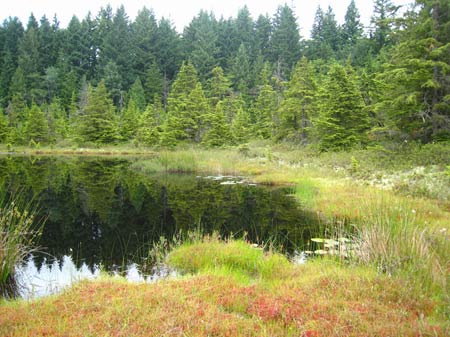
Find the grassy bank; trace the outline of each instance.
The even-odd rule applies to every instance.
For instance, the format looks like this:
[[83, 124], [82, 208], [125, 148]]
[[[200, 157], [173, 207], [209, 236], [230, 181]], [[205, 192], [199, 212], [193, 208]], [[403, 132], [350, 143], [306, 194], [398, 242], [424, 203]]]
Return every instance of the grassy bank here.
[[379, 274], [371, 268], [360, 266], [344, 266], [334, 261], [323, 259], [303, 265], [291, 265], [283, 256], [265, 252], [242, 241], [220, 242], [214, 239], [207, 239], [200, 242], [183, 245], [169, 255], [169, 263], [188, 273], [181, 278], [150, 284], [132, 284], [109, 278], [91, 282], [81, 282], [62, 294], [31, 302], [16, 302], [3, 304], [0, 308], [0, 336], [31, 336], [36, 335], [61, 336], [282, 336], [443, 336], [446, 328], [428, 319], [436, 303], [423, 296], [418, 296], [403, 279]]

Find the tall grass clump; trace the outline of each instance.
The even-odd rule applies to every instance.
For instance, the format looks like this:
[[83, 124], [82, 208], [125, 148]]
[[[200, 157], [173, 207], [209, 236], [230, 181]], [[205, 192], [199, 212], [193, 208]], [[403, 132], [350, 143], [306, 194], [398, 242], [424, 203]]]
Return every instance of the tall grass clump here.
[[19, 285], [16, 276], [16, 268], [34, 249], [37, 240], [40, 236], [42, 227], [36, 220], [36, 209], [29, 203], [25, 202], [18, 196], [10, 198], [3, 197], [0, 201], [0, 297], [11, 298], [18, 296], [19, 292]]
[[189, 273], [196, 273], [200, 272], [213, 273], [222, 273], [235, 276], [241, 280], [247, 281], [257, 278], [265, 279], [278, 278], [289, 270], [290, 264], [286, 257], [280, 254], [271, 251], [266, 252], [260, 247], [250, 244], [242, 239], [236, 239], [222, 240], [217, 236], [204, 236], [200, 239], [186, 242], [171, 252], [168, 256], [167, 261], [169, 265], [182, 272]]
[[378, 270], [391, 275], [397, 274], [406, 276], [415, 288], [425, 294], [440, 294], [445, 297], [447, 286], [446, 282], [450, 252], [449, 238], [446, 234], [446, 229], [433, 227], [420, 221], [414, 208], [405, 201], [380, 194], [374, 196], [372, 200], [366, 201], [362, 204], [358, 221], [357, 242], [359, 246], [357, 257], [361, 262], [368, 264], [374, 264]]

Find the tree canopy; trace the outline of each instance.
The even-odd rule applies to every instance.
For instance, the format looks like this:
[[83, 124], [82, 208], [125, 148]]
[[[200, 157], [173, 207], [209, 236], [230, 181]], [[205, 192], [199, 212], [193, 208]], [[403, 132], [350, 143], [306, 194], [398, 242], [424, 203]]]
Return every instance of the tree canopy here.
[[133, 21], [127, 14], [124, 5], [114, 10], [109, 5], [100, 9], [99, 13], [81, 18], [73, 16], [66, 27], [61, 27], [56, 16], [51, 21], [44, 16], [38, 20], [31, 14], [25, 26], [15, 17], [6, 19], [0, 26], [0, 142], [21, 144], [66, 142], [103, 144], [127, 142], [145, 146], [173, 146], [183, 142], [220, 146], [244, 143], [259, 138], [303, 144], [315, 144], [323, 151], [341, 149], [389, 140], [446, 141], [450, 139], [450, 4], [444, 0], [416, 0], [412, 6], [401, 11], [389, 0], [373, 0], [373, 13], [368, 27], [363, 26], [355, 0], [349, 0], [343, 24], [337, 21], [333, 8], [317, 8], [311, 34], [301, 30], [293, 8], [287, 5], [279, 6], [274, 14], [253, 18], [247, 6], [237, 10], [235, 18], [217, 18], [213, 12], [200, 11], [179, 35], [169, 19], [158, 18], [152, 9], [143, 8]]

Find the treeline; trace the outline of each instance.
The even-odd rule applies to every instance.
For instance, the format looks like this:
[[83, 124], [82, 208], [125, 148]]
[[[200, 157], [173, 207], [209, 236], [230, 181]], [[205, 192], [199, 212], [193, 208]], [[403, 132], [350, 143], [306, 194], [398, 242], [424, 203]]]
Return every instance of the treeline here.
[[448, 140], [450, 135], [450, 3], [446, 0], [419, 0], [401, 16], [390, 0], [374, 0], [374, 9], [369, 30], [362, 26], [355, 3], [351, 0], [343, 24], [338, 25], [331, 7], [317, 9], [310, 39], [302, 39], [293, 10], [288, 5], [280, 6], [273, 17], [260, 15], [255, 22], [246, 7], [239, 10], [235, 18], [218, 19], [211, 13], [201, 11], [179, 35], [168, 19], [157, 20], [153, 11], [143, 8], [131, 22], [122, 6], [114, 13], [111, 7], [102, 8], [94, 19], [90, 14], [81, 21], [74, 16], [66, 28], [60, 28], [56, 16], [51, 23], [44, 15], [38, 22], [32, 14], [25, 28], [17, 18], [8, 18], [0, 27], [0, 143], [33, 145], [48, 143], [105, 144], [125, 142], [148, 146], [173, 146], [180, 142], [202, 143], [209, 146], [240, 144], [258, 138], [317, 144], [321, 150], [348, 148], [379, 141], [416, 139], [424, 142]]

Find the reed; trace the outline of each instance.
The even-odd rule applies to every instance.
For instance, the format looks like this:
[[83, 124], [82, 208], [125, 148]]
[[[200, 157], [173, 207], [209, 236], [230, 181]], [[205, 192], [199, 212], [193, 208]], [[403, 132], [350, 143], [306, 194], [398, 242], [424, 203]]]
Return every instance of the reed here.
[[42, 226], [42, 222], [36, 220], [36, 210], [32, 204], [24, 202], [20, 195], [10, 198], [3, 197], [0, 201], [0, 297], [11, 298], [18, 296], [20, 288], [17, 278], [16, 271], [16, 267], [26, 259], [29, 254], [35, 250], [35, 244], [41, 233]]
[[380, 193], [361, 205], [360, 214], [357, 225], [357, 242], [359, 246], [358, 258], [360, 262], [374, 264], [378, 270], [388, 274], [405, 274], [412, 283], [424, 293], [436, 293], [446, 294], [446, 285], [448, 259], [450, 252], [449, 238], [445, 228], [432, 227], [423, 223], [417, 215], [417, 211], [405, 200], [390, 197]]

